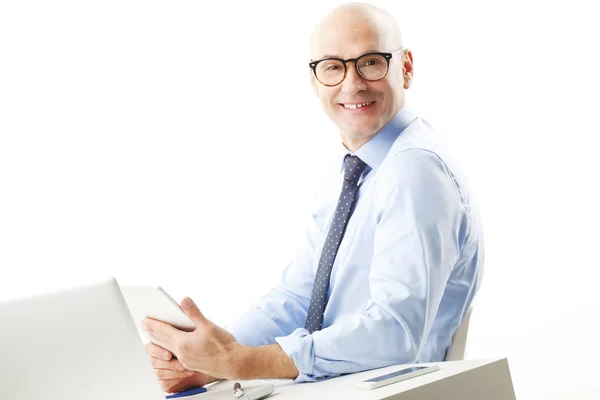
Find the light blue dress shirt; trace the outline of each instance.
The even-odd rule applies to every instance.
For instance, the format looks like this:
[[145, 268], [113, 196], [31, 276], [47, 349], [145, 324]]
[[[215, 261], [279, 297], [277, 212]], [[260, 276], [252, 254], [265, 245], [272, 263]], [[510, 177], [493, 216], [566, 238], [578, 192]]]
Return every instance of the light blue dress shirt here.
[[322, 329], [311, 334], [304, 328], [321, 251], [341, 190], [344, 153], [340, 155], [340, 166], [317, 193], [311, 226], [304, 238], [293, 261], [284, 269], [280, 283], [249, 308], [240, 318], [226, 328], [242, 344], [254, 346], [277, 342], [293, 360], [300, 373], [296, 382], [311, 381], [396, 364], [442, 361], [451, 342], [480, 285], [483, 269], [483, 236], [478, 209], [459, 167], [450, 155], [441, 137], [428, 122], [416, 116], [405, 105], [378, 134], [354, 153], [368, 165], [361, 177], [355, 208], [349, 221], [333, 267]]

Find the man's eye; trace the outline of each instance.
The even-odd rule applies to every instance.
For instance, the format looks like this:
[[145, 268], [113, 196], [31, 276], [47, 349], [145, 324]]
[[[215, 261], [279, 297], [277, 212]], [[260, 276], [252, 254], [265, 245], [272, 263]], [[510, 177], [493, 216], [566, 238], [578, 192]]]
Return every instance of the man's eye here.
[[379, 61], [377, 60], [368, 60], [362, 65], [367, 66], [374, 66], [379, 64]]
[[340, 66], [334, 65], [332, 65], [326, 68], [327, 71], [332, 71], [340, 68], [338, 67]]

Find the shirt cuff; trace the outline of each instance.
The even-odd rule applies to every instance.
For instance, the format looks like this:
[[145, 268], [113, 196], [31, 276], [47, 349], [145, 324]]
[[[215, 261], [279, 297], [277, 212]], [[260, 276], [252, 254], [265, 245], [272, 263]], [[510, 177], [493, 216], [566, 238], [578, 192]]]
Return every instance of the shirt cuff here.
[[275, 340], [287, 355], [292, 358], [299, 373], [298, 377], [294, 381], [298, 383], [303, 382], [310, 382], [319, 381], [332, 376], [326, 375], [321, 375], [315, 376], [313, 371], [315, 362], [313, 336], [309, 334], [309, 330], [302, 328], [298, 328], [293, 333], [288, 336], [282, 337], [276, 337]]

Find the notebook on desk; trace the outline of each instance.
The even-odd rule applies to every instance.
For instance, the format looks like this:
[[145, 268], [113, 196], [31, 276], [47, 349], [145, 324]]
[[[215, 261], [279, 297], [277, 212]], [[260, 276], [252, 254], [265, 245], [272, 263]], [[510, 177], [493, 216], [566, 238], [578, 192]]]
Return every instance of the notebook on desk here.
[[99, 283], [18, 300], [0, 303], [0, 347], [2, 351], [0, 358], [0, 399], [7, 400], [165, 400], [165, 395], [156, 378], [149, 358], [115, 279], [111, 279]]

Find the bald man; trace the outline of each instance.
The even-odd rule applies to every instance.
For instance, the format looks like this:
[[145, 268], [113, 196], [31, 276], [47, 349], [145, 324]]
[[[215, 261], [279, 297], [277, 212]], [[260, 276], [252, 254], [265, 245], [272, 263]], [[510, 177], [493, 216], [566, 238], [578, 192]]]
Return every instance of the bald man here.
[[314, 381], [349, 373], [396, 364], [443, 361], [453, 335], [459, 326], [479, 287], [482, 275], [483, 254], [482, 231], [476, 204], [459, 169], [432, 126], [407, 107], [404, 93], [411, 85], [413, 74], [413, 55], [405, 46], [396, 21], [384, 11], [369, 5], [353, 3], [337, 8], [322, 20], [311, 37], [311, 85], [325, 112], [339, 128], [341, 141], [340, 168], [333, 171], [324, 171], [325, 181], [314, 208], [313, 222], [294, 259], [284, 270], [279, 284], [273, 288], [227, 329], [220, 328], [203, 316], [191, 299], [183, 299], [182, 308], [198, 327], [194, 332], [186, 333], [158, 321], [146, 320], [145, 327], [153, 342], [147, 348], [164, 391], [170, 392], [207, 384], [219, 378], [244, 380], [262, 378], [290, 378], [298, 381]]

